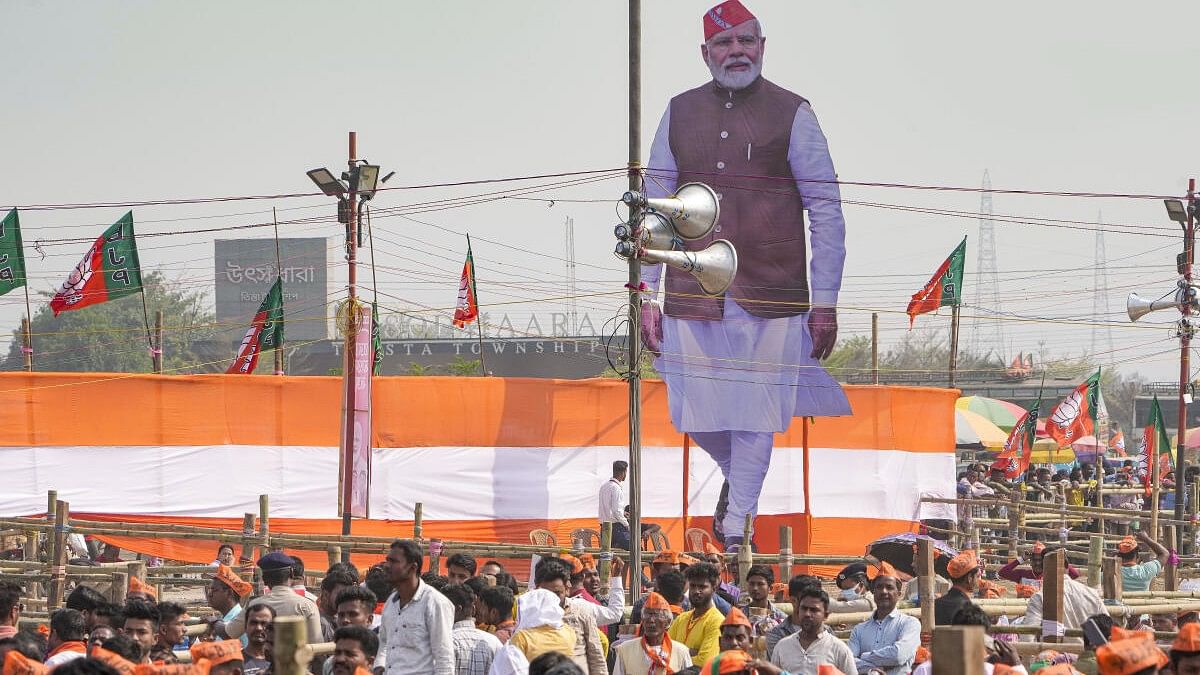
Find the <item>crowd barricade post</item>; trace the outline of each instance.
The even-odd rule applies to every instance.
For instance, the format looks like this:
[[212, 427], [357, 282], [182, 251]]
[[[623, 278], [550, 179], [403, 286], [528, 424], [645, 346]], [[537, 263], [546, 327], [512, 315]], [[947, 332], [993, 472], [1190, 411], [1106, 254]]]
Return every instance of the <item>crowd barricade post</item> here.
[[780, 560], [779, 565], [780, 573], [779, 578], [782, 583], [788, 583], [792, 577], [793, 537], [792, 526], [785, 525], [780, 527]]
[[272, 668], [274, 675], [305, 675], [312, 657], [312, 650], [308, 649], [306, 623], [304, 618], [299, 616], [285, 616], [274, 619], [274, 644]]
[[921, 637], [922, 644], [929, 645], [935, 622], [935, 610], [934, 606], [935, 592], [933, 541], [927, 538], [917, 539], [916, 567], [920, 605]]
[[1060, 550], [1055, 550], [1047, 553], [1043, 558], [1042, 615], [1042, 628], [1041, 633], [1043, 641], [1054, 643], [1063, 642], [1062, 623], [1064, 617], [1063, 604], [1064, 579], [1066, 564], [1064, 552]]
[[48, 608], [52, 610], [60, 607], [64, 599], [66, 579], [67, 549], [67, 543], [66, 538], [69, 525], [69, 504], [59, 499], [55, 504], [53, 538], [48, 601]]
[[933, 675], [984, 675], [984, 663], [987, 656], [984, 646], [985, 632], [983, 626], [943, 626], [933, 629], [931, 652], [936, 655], [931, 661]]
[[1122, 603], [1122, 593], [1123, 593], [1119, 561], [1113, 557], [1107, 557], [1103, 560], [1102, 585], [1102, 594], [1105, 601], [1115, 603]]

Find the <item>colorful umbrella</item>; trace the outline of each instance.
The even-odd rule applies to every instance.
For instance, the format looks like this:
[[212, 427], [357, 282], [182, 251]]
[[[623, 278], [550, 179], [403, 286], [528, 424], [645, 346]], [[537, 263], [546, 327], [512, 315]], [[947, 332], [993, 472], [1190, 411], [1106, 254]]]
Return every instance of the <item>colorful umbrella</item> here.
[[1068, 448], [1059, 448], [1054, 440], [1047, 438], [1035, 440], [1031, 456], [1031, 464], [1069, 464], [1075, 462], [1077, 458], [1075, 450]]
[[1006, 432], [1010, 432], [1020, 417], [1024, 415], [1026, 411], [1015, 404], [1002, 400], [978, 396], [959, 397], [956, 403], [956, 409], [965, 410], [979, 414]]
[[981, 415], [967, 410], [955, 409], [956, 445], [960, 447], [981, 447], [991, 449], [1002, 448], [1007, 438], [1006, 433], [990, 421]]
[[[915, 562], [916, 540], [921, 539], [932, 539], [925, 535], [910, 533], [902, 533], [883, 537], [868, 545], [866, 554], [874, 559], [887, 562], [898, 570], [912, 577], [916, 577]], [[934, 564], [936, 574], [948, 578], [947, 566], [949, 562], [959, 552], [943, 541], [932, 538], [935, 555]]]

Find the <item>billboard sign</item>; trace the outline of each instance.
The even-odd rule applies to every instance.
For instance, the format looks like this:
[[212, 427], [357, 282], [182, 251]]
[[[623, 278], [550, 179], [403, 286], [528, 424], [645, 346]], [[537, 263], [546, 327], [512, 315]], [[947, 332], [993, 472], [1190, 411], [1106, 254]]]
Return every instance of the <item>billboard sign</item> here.
[[[247, 322], [252, 319], [276, 278], [276, 243], [274, 239], [219, 239], [214, 242], [216, 320], [227, 328], [221, 333], [233, 341], [240, 340]], [[327, 324], [327, 262], [328, 240], [324, 238], [284, 238], [279, 240], [279, 275], [283, 283], [283, 299], [287, 339], [292, 342], [327, 339], [328, 335]]]

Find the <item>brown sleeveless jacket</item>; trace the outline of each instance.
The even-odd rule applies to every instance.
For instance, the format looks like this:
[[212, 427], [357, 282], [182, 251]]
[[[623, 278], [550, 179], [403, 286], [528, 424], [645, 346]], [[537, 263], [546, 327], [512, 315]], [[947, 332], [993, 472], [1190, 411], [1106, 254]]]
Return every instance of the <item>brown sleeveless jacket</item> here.
[[[749, 314], [766, 318], [790, 317], [808, 311], [809, 293], [802, 200], [788, 162], [792, 126], [797, 110], [807, 100], [760, 77], [746, 89], [731, 92], [711, 82], [674, 97], [670, 103], [669, 142], [678, 170], [678, 183], [699, 182], [708, 184], [720, 195], [720, 217], [717, 228], [706, 238], [684, 244], [688, 250], [701, 250], [717, 239], [729, 239], [737, 250], [739, 265], [735, 281], [727, 292]], [[680, 319], [721, 320], [724, 298], [705, 296], [690, 274], [667, 266], [665, 313]]]

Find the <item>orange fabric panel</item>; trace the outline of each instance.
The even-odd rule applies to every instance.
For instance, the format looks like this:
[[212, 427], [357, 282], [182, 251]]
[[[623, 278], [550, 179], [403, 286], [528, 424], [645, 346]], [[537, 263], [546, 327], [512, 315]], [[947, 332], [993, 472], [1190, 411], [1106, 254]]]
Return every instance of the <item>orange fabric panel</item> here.
[[[340, 423], [340, 379], [332, 377], [295, 377], [216, 375], [168, 376], [15, 372], [0, 374], [0, 445], [210, 445], [219, 444], [337, 446]], [[622, 380], [554, 380], [523, 378], [379, 377], [375, 379], [374, 443], [376, 447], [466, 446], [559, 447], [627, 444], [627, 388]], [[810, 426], [811, 447], [893, 449], [920, 452], [951, 452], [954, 446], [953, 406], [957, 391], [927, 388], [846, 386], [854, 417], [820, 419]], [[667, 415], [665, 385], [648, 380], [643, 387], [643, 443], [676, 447], [681, 442]], [[800, 425], [795, 424], [777, 439], [777, 447], [801, 447]]]

